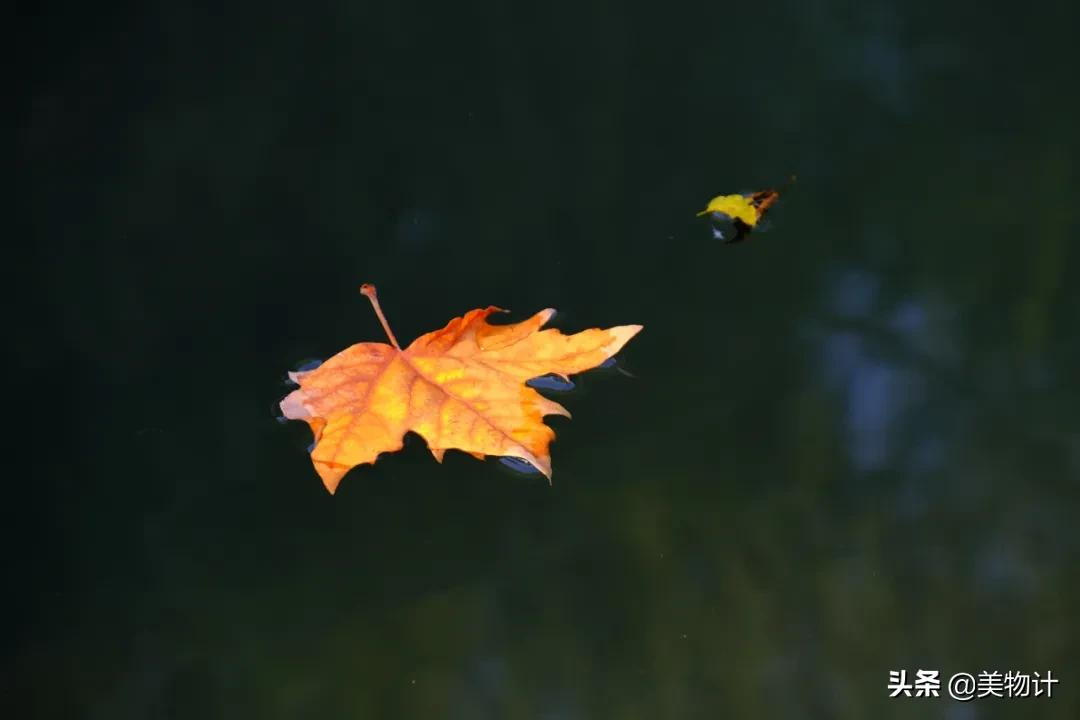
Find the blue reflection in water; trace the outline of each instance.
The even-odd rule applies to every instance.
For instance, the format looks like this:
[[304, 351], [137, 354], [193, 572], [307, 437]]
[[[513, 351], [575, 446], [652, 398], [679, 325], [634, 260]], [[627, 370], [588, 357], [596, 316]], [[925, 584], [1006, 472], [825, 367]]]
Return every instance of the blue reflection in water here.
[[540, 471], [530, 463], [520, 458], [509, 456], [499, 457], [500, 464], [517, 473], [530, 476], [541, 475]]
[[925, 307], [921, 304], [909, 298], [900, 302], [893, 312], [889, 324], [892, 329], [910, 339], [915, 340], [923, 339], [927, 324], [927, 315]]
[[301, 361], [293, 372], [296, 373], [301, 373], [313, 371], [322, 365], [324, 361], [320, 359], [307, 359], [302, 361]]
[[718, 212], [714, 212], [709, 215], [709, 222], [711, 234], [714, 239], [724, 242], [730, 242], [737, 235], [737, 228], [733, 219], [727, 214]]
[[822, 353], [824, 357], [823, 370], [827, 384], [834, 390], [844, 390], [847, 383], [852, 375], [863, 361], [865, 353], [862, 340], [853, 332], [840, 331], [827, 334], [823, 341]]
[[[564, 378], [554, 374], [550, 374], [528, 380], [526, 384], [536, 389], [558, 392], [567, 392], [573, 390], [578, 386], [568, 378]], [[593, 370], [614, 370], [630, 378], [636, 377], [619, 365], [617, 358], [611, 357], [596, 366]]]
[[[844, 397], [846, 426], [850, 444], [850, 454], [853, 465], [862, 472], [882, 469], [889, 461], [897, 431], [903, 418], [924, 396], [925, 382], [918, 374], [893, 361], [881, 358], [867, 348], [863, 340], [851, 332], [828, 333], [823, 342], [824, 370], [827, 383]], [[936, 453], [929, 453], [921, 459], [928, 465], [933, 463]]]
[[[913, 412], [926, 408], [928, 381], [923, 367], [912, 367], [908, 357], [885, 355], [872, 334], [885, 332], [899, 346], [929, 360], [941, 360], [948, 355], [948, 335], [943, 325], [935, 330], [932, 310], [923, 299], [909, 296], [887, 305], [881, 299], [881, 283], [872, 273], [856, 269], [846, 269], [834, 276], [827, 295], [827, 311], [840, 321], [841, 329], [826, 330], [820, 338], [824, 378], [829, 388], [843, 397], [850, 460], [856, 470], [863, 472], [882, 470], [904, 446], [910, 454], [903, 462], [911, 472], [926, 473], [941, 466], [946, 456], [945, 443], [941, 436], [942, 429], [924, 421], [914, 431], [914, 437], [904, 438], [900, 430], [909, 424]], [[854, 327], [842, 327], [847, 322], [854, 323]]]
[[553, 374], [550, 374], [528, 380], [526, 384], [536, 389], [547, 390], [559, 392], [566, 392], [572, 390], [576, 387], [573, 381]]
[[282, 398], [280, 398], [271, 404], [270, 411], [273, 418], [280, 424], [284, 425], [290, 422], [290, 419], [284, 416], [281, 406]]
[[866, 317], [872, 313], [879, 293], [880, 282], [876, 276], [863, 270], [849, 269], [841, 272], [829, 286], [827, 308], [833, 313], [842, 317]]
[[614, 370], [626, 377], [637, 379], [637, 376], [627, 370], [621, 365], [616, 357], [611, 357], [596, 367], [597, 369], [604, 370]]
[[907, 394], [909, 389], [901, 371], [885, 363], [868, 361], [856, 369], [849, 384], [847, 410], [851, 447], [852, 462], [859, 470], [868, 471], [882, 469], [889, 460], [894, 428], [904, 407]]

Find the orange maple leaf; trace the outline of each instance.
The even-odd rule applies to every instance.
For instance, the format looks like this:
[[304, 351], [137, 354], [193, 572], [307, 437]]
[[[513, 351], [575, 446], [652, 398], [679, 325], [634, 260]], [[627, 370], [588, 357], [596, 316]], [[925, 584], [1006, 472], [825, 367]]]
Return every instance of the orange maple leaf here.
[[360, 291], [368, 297], [391, 343], [359, 343], [340, 352], [315, 369], [289, 373], [299, 387], [279, 404], [285, 418], [307, 421], [316, 437], [311, 455], [316, 471], [332, 494], [343, 476], [353, 467], [374, 462], [380, 453], [401, 450], [405, 433], [412, 430], [424, 438], [436, 460], [441, 462], [446, 449], [459, 449], [480, 459], [490, 455], [522, 458], [551, 479], [550, 443], [555, 432], [542, 421], [547, 414], [569, 416], [569, 411], [525, 384], [528, 380], [552, 374], [563, 378], [596, 367], [617, 353], [643, 326], [631, 325], [587, 330], [568, 336], [555, 329], [540, 330], [556, 312], [545, 308], [525, 321], [508, 325], [491, 325], [485, 319], [494, 312], [505, 312], [495, 306], [471, 311], [450, 321], [443, 329], [426, 333], [402, 351], [383, 314], [373, 285], [364, 284]]

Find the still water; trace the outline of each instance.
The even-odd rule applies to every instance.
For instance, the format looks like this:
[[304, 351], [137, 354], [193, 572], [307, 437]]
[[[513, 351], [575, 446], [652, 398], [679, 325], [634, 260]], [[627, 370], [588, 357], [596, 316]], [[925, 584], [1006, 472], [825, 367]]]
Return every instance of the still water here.
[[[238, 3], [213, 13], [166, 1], [123, 12], [81, 8], [33, 18], [23, 55], [30, 75], [17, 137], [27, 235], [25, 279], [35, 303], [9, 379], [34, 399], [20, 405], [33, 471], [9, 482], [16, 614], [7, 681], [36, 718], [542, 718], [1080, 718], [1080, 533], [1080, 368], [1077, 217], [1080, 102], [1075, 91], [1077, 5], [1057, 2], [1017, 14], [1013, 5], [839, 0], [821, 3], [510, 6], [500, 3]], [[500, 305], [515, 321], [554, 306], [560, 330], [644, 324], [613, 367], [574, 377], [574, 388], [550, 388], [574, 419], [552, 418], [554, 481], [451, 451], [439, 466], [418, 439], [347, 476], [332, 497], [311, 468], [307, 427], [273, 421], [288, 370], [384, 334], [357, 287], [377, 283], [383, 307], [402, 344], [473, 308]], [[720, 244], [697, 213], [712, 196], [775, 187], [796, 173], [763, 231], [736, 245]], [[1060, 677], [1050, 697], [949, 699], [946, 683], [956, 672]], [[889, 697], [890, 671], [938, 671], [941, 697]]]

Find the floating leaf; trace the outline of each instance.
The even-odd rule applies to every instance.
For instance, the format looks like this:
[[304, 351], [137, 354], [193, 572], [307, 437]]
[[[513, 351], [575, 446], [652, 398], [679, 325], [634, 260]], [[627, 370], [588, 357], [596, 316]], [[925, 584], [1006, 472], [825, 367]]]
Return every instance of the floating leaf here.
[[408, 348], [401, 349], [384, 316], [373, 285], [364, 285], [360, 291], [368, 297], [391, 343], [359, 343], [344, 350], [314, 369], [290, 374], [300, 387], [282, 400], [280, 408], [286, 418], [307, 421], [316, 438], [311, 453], [314, 468], [332, 494], [343, 476], [355, 466], [374, 462], [380, 453], [401, 450], [405, 433], [412, 430], [424, 438], [437, 461], [441, 461], [446, 450], [457, 449], [482, 459], [486, 456], [517, 457], [529, 463], [551, 480], [549, 445], [555, 434], [542, 420], [546, 415], [570, 415], [566, 409], [531, 388], [526, 381], [550, 375], [563, 378], [596, 367], [615, 355], [643, 327], [632, 325], [587, 330], [566, 336], [556, 329], [540, 330], [556, 312], [544, 309], [523, 322], [507, 325], [490, 325], [486, 319], [500, 308], [477, 309], [450, 321], [444, 328], [418, 337]]
[[[781, 191], [771, 189], [747, 194], [720, 195], [711, 199], [705, 209], [697, 214], [698, 216], [711, 215], [716, 220], [727, 220], [733, 224], [734, 231], [729, 239], [724, 233], [714, 228], [714, 236], [721, 240], [727, 245], [743, 241], [759, 223], [766, 213], [779, 198]], [[795, 182], [793, 176], [789, 182]]]

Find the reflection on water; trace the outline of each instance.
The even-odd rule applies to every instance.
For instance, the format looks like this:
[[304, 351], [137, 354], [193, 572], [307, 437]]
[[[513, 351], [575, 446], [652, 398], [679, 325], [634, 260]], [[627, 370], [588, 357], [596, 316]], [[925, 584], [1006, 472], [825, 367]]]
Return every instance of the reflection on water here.
[[503, 466], [518, 474], [531, 476], [536, 475], [543, 475], [537, 468], [527, 461], [520, 458], [509, 456], [504, 456], [499, 458], [499, 463]]
[[730, 242], [734, 240], [738, 232], [734, 219], [725, 213], [714, 212], [709, 214], [709, 225], [712, 238], [722, 242]]
[[320, 359], [306, 359], [296, 365], [296, 369], [287, 373], [287, 382], [292, 385], [298, 385], [298, 378], [304, 374], [312, 371], [321, 366], [324, 361]]
[[[1080, 494], [1076, 255], [1075, 94], [1077, 3], [1048, 3], [1027, 14], [1003, 3], [926, 8], [881, 0], [732, 6], [580, 5], [572, 18], [511, 4], [494, 13], [442, 5], [330, 3], [278, 22], [254, 4], [215, 14], [165, 1], [139, 17], [88, 10], [103, 26], [47, 16], [27, 86], [36, 92], [20, 150], [40, 276], [33, 279], [35, 339], [14, 376], [39, 395], [29, 406], [34, 471], [8, 484], [19, 541], [11, 600], [22, 602], [9, 678], [52, 718], [414, 718], [1033, 718], [1080, 718], [1076, 657]], [[264, 401], [280, 416], [281, 368], [313, 347], [336, 348], [382, 333], [354, 287], [367, 280], [395, 290], [394, 329], [412, 338], [470, 307], [571, 307], [577, 328], [641, 321], [653, 330], [619, 355], [640, 379], [609, 383], [602, 373], [530, 382], [542, 392], [576, 392], [573, 421], [554, 443], [558, 480], [550, 485], [520, 458], [481, 463], [454, 451], [439, 465], [418, 438], [360, 468], [330, 497], [300, 451], [311, 431], [268, 421]], [[896, 702], [885, 691], [888, 669], [1053, 671], [1064, 679], [1053, 701]], [[795, 169], [800, 176], [768, 238], [729, 248], [712, 241], [695, 199], [721, 189], [759, 188]], [[718, 21], [739, 31], [701, 42]]]
[[568, 378], [552, 374], [551, 374], [528, 380], [526, 384], [534, 388], [542, 390], [548, 390], [558, 392], [567, 392], [575, 388], [575, 383]]
[[827, 310], [838, 317], [869, 317], [874, 310], [880, 289], [880, 281], [877, 276], [868, 271], [849, 268], [834, 273], [825, 286]]
[[[843, 398], [848, 446], [853, 467], [862, 472], [873, 472], [900, 461], [925, 473], [933, 470], [943, 457], [942, 442], [951, 430], [932, 419], [941, 413], [928, 413], [928, 405], [942, 402], [936, 390], [931, 396], [931, 386], [952, 381], [955, 351], [949, 311], [941, 305], [911, 295], [889, 300], [879, 298], [880, 280], [867, 271], [849, 269], [836, 274], [827, 287], [824, 319], [811, 323], [813, 338], [820, 348], [821, 368], [826, 384]], [[894, 456], [901, 444], [911, 459], [903, 461]]]

